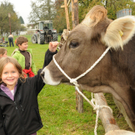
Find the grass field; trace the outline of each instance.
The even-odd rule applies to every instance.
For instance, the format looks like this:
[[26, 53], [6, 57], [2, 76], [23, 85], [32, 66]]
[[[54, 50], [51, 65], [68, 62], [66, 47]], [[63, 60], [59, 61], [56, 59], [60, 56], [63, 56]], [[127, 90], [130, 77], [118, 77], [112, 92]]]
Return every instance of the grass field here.
[[[91, 106], [84, 100], [84, 112], [79, 114], [76, 110], [76, 101], [75, 88], [72, 86], [64, 84], [62, 84], [58, 86], [53, 86], [45, 85], [45, 86], [41, 92], [38, 97], [39, 107], [40, 112], [43, 124], [44, 125], [42, 129], [38, 131], [38, 135], [94, 135], [94, 129], [96, 116], [95, 112]], [[34, 57], [34, 61], [38, 71], [38, 69], [42, 68], [43, 63], [44, 59], [44, 55], [46, 51], [48, 48], [48, 44], [40, 45], [31, 43], [31, 36], [27, 35], [26, 36], [29, 41], [29, 48], [31, 48], [33, 52]], [[112, 99], [112, 96], [109, 94], [105, 94], [107, 100], [109, 105], [113, 110], [113, 113], [116, 120], [120, 128], [123, 129], [130, 130], [123, 117], [122, 116], [118, 118], [117, 119], [117, 115], [119, 114], [119, 112]], [[98, 125], [98, 127], [97, 131], [98, 135], [104, 135], [104, 129], [100, 120], [99, 120]], [[9, 51], [8, 52], [9, 57], [13, 51], [17, 46], [13, 47], [7, 47], [5, 48]], [[84, 91], [84, 93], [89, 99], [90, 97], [90, 92], [88, 92]]]

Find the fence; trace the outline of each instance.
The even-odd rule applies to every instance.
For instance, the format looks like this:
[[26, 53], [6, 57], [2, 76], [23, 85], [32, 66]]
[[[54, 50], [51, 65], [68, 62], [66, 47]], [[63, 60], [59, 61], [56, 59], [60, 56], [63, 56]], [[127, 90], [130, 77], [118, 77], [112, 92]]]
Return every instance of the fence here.
[[116, 14], [117, 18], [123, 17], [128, 15], [132, 15], [132, 9], [131, 8], [129, 9], [123, 9], [117, 12]]

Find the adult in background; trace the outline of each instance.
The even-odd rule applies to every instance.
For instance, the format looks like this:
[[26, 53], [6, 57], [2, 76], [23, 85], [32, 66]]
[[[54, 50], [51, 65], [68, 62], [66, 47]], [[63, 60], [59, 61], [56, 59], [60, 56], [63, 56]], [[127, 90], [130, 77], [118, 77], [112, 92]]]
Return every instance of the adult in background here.
[[11, 47], [11, 43], [14, 48], [13, 38], [13, 35], [11, 33], [8, 37], [8, 39], [10, 47]]

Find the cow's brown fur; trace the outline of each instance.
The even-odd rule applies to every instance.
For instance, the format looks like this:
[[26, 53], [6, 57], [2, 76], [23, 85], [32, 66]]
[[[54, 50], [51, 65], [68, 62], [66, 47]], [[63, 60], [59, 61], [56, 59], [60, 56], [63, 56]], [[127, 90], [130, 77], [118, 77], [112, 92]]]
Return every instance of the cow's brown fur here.
[[[117, 46], [117, 50], [112, 48], [94, 69], [82, 78], [78, 80], [78, 82], [81, 88], [93, 92], [102, 92], [111, 93], [117, 101], [121, 103], [125, 110], [131, 124], [131, 128], [135, 131], [135, 104], [134, 106], [135, 100], [135, 37], [133, 31], [129, 37], [125, 46], [122, 46], [124, 50]], [[92, 66], [95, 61], [99, 58], [106, 48], [106, 41], [104, 38], [109, 27], [112, 22], [106, 17], [107, 12], [103, 7], [99, 8], [101, 6], [96, 6], [88, 13], [84, 21], [73, 29], [69, 35], [65, 45], [61, 48], [59, 52], [56, 56], [56, 60], [64, 71], [72, 78], [74, 78], [85, 72], [88, 68]], [[56, 66], [53, 61], [43, 70], [43, 72], [49, 70], [50, 75], [52, 79], [52, 82], [68, 83], [69, 81], [59, 70]], [[99, 13], [99, 14], [97, 12], [95, 17], [93, 13], [97, 8]], [[89, 14], [91, 14], [91, 20], [88, 20]], [[102, 15], [103, 16], [99, 19], [97, 15]], [[48, 80], [46, 76], [44, 80]], [[101, 8], [102, 12], [100, 13]], [[98, 18], [96, 21], [95, 18]], [[73, 45], [77, 45], [76, 47]], [[104, 9], [104, 13], [103, 10]]]
[[59, 50], [66, 42], [68, 36], [70, 32], [71, 31], [69, 31], [66, 29], [64, 29], [62, 35], [61, 36], [61, 40], [59, 44], [59, 48], [58, 46]]

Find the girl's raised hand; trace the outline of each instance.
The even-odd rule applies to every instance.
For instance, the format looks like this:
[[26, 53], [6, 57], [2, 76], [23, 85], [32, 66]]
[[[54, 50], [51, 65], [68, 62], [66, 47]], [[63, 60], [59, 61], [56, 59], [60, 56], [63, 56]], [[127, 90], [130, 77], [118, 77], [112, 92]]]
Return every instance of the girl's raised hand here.
[[49, 49], [51, 52], [55, 52], [59, 43], [58, 41], [52, 41], [54, 42], [50, 42], [49, 45]]

